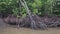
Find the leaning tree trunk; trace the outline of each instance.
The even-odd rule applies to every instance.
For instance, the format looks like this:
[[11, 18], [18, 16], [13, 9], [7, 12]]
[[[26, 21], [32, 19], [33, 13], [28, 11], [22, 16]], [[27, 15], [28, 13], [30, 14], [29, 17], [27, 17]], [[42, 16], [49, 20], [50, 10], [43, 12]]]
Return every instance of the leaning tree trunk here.
[[[38, 16], [35, 15], [31, 13], [31, 11], [29, 9], [25, 0], [20, 0], [21, 5], [26, 9], [26, 13], [27, 13], [31, 22], [30, 24], [32, 25], [30, 25], [33, 30], [34, 27], [34, 29], [38, 28], [37, 24], [38, 26], [37, 22], [38, 24], [38, 22], [35, 21], [33, 17], [34, 16], [36, 16], [36, 20]], [[39, 21], [39, 22], [39, 26], [41, 29], [45, 29], [45, 24], [43, 24], [43, 23]]]
[[37, 28], [36, 25], [35, 21], [34, 21], [31, 13], [27, 5], [25, 0], [20, 0], [21, 5], [26, 9], [26, 13], [27, 13], [31, 21], [31, 28]]

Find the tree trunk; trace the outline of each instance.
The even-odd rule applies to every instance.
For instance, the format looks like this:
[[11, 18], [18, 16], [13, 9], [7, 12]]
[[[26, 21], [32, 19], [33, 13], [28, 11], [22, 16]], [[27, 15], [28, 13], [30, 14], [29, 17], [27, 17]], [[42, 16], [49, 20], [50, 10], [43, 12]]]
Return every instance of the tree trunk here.
[[[38, 16], [35, 15], [31, 13], [31, 11], [29, 9], [25, 0], [20, 0], [21, 5], [26, 9], [26, 13], [28, 14], [30, 21], [30, 25], [33, 30], [33, 28], [36, 29], [38, 28], [38, 26], [43, 29], [45, 29], [46, 25], [43, 23], [39, 21], [39, 22], [36, 22], [33, 17], [35, 17], [37, 19]], [[39, 25], [37, 24], [39, 23]], [[42, 26], [42, 24], [43, 24], [43, 25]]]
[[35, 21], [34, 21], [31, 13], [27, 5], [25, 0], [20, 0], [21, 5], [26, 9], [26, 13], [27, 13], [31, 21], [31, 28], [37, 28], [36, 25]]

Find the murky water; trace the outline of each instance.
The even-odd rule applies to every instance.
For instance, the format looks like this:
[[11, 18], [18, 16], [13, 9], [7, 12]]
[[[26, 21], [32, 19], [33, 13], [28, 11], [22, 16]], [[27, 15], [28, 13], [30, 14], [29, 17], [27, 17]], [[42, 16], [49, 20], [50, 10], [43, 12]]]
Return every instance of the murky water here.
[[60, 29], [58, 28], [51, 28], [47, 30], [34, 30], [27, 28], [19, 28], [19, 29], [15, 27], [9, 27], [11, 26], [7, 27], [0, 27], [0, 34], [60, 34]]

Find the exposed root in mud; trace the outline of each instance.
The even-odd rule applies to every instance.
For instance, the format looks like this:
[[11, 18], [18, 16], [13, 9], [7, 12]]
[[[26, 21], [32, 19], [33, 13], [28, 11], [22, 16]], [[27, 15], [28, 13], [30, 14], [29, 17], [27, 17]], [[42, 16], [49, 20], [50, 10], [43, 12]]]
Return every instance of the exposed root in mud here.
[[[47, 29], [49, 27], [60, 27], [60, 18], [56, 17], [40, 17], [36, 15], [35, 16], [34, 14], [33, 19], [35, 21], [35, 25], [34, 23], [32, 24], [31, 25], [31, 21], [29, 17], [30, 16], [28, 16], [21, 18], [11, 17], [13, 16], [10, 17], [9, 15], [8, 17], [3, 19], [5, 23], [7, 23], [13, 25], [19, 25], [19, 27], [26, 27], [36, 29]], [[31, 27], [32, 26], [34, 27]]]

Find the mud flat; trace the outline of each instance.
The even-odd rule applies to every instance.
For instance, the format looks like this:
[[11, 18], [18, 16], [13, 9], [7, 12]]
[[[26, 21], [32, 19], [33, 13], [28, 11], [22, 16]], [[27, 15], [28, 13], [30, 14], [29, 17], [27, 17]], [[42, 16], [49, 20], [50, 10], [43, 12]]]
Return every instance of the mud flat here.
[[20, 29], [12, 27], [10, 26], [11, 27], [7, 27], [1, 28], [0, 26], [0, 34], [60, 34], [60, 28], [50, 28], [47, 30], [34, 30], [27, 28], [18, 28]]

